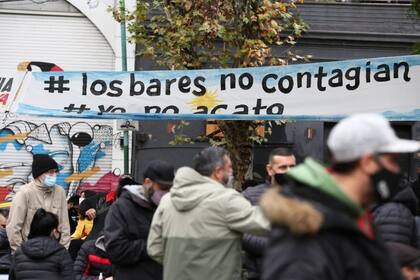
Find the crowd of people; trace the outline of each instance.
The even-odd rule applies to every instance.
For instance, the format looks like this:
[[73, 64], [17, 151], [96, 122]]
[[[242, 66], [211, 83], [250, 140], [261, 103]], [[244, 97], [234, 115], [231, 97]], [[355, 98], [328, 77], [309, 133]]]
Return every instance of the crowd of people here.
[[14, 197], [10, 211], [0, 210], [0, 272], [9, 274], [9, 279], [41, 279], [188, 280], [280, 280], [285, 279], [308, 280], [312, 279], [333, 280], [356, 279], [377, 280], [420, 279], [420, 227], [418, 187], [403, 178], [401, 154], [419, 152], [420, 142], [398, 138], [386, 118], [376, 114], [357, 114], [340, 121], [332, 130], [327, 141], [332, 161], [325, 165], [308, 157], [299, 165], [291, 148], [281, 147], [270, 151], [266, 167], [267, 180], [240, 192], [230, 187], [233, 171], [229, 153], [222, 147], [203, 148], [191, 161], [191, 165], [176, 169], [171, 163], [158, 159], [150, 161], [145, 169], [141, 184], [128, 175], [121, 176], [117, 189], [105, 194], [86, 190], [66, 200], [65, 189], [55, 184], [59, 166], [49, 155], [34, 155], [32, 167], [33, 181], [21, 188]]

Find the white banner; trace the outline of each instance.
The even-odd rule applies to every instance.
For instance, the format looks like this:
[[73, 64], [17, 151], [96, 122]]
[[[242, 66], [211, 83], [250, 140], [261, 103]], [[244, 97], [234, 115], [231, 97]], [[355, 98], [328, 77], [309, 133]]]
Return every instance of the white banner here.
[[141, 119], [299, 119], [318, 120], [337, 119], [356, 112], [377, 112], [396, 120], [420, 120], [420, 56], [403, 56], [397, 57], [367, 59], [270, 67], [176, 71], [102, 72], [51, 72], [31, 73], [24, 82], [18, 100], [14, 107], [17, 113], [47, 116], [89, 118], [103, 118], [136, 120]]

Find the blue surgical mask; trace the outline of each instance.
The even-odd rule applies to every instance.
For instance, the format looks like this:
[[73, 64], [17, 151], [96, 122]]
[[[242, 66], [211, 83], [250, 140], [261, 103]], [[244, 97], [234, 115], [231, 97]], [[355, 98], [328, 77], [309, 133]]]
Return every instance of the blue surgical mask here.
[[56, 181], [57, 177], [54, 175], [55, 176], [47, 175], [46, 176], [44, 179], [43, 183], [43, 187], [49, 188], [53, 187], [56, 183]]

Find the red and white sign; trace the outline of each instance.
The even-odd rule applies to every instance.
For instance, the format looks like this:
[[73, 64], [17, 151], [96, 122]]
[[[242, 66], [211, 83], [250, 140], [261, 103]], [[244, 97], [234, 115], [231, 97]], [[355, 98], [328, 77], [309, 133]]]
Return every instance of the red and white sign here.
[[15, 99], [18, 91], [25, 76], [26, 72], [0, 72], [0, 113], [9, 111], [10, 107]]

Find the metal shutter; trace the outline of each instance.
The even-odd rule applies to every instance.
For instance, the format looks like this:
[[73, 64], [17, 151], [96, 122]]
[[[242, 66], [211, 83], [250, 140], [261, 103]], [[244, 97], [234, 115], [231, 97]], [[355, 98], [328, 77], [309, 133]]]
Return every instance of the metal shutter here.
[[46, 153], [52, 156], [62, 168], [59, 174], [58, 183], [66, 189], [78, 186], [82, 189], [89, 189], [104, 192], [116, 187], [116, 177], [112, 173], [112, 162], [113, 130], [112, 121], [88, 120], [50, 119], [45, 118], [41, 119], [19, 117], [15, 119], [9, 119], [0, 124], [0, 201], [4, 200], [6, 195], [9, 200], [12, 194], [8, 194], [11, 189], [18, 190], [20, 186], [30, 180], [31, 172], [32, 154]]
[[27, 14], [7, 12], [0, 10], [0, 28], [2, 35], [0, 42], [0, 71], [16, 71], [18, 64], [23, 61], [38, 61], [54, 63], [66, 71], [77, 70], [85, 71], [92, 70], [114, 70], [114, 64], [115, 56], [109, 44], [97, 28], [85, 17], [81, 14], [77, 13], [66, 13], [61, 15], [57, 15], [45, 13], [39, 14]]

